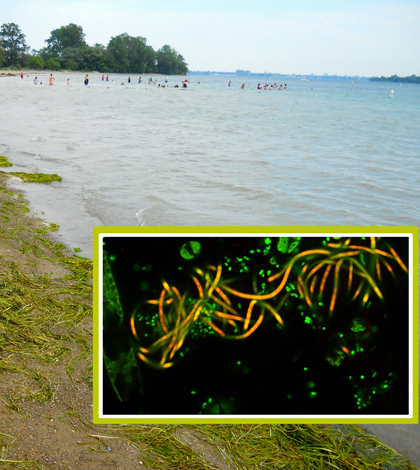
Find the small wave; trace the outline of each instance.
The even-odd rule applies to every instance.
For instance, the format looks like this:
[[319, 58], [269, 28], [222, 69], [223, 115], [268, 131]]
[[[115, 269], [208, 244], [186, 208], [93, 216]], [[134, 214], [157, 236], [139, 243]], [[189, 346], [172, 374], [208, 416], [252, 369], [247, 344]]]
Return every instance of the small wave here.
[[146, 224], [144, 220], [144, 212], [148, 209], [146, 206], [146, 208], [138, 210], [135, 214], [135, 218], [139, 224], [141, 226], [145, 226]]
[[32, 138], [31, 137], [30, 142], [44, 142], [47, 140], [39, 136], [36, 136]]

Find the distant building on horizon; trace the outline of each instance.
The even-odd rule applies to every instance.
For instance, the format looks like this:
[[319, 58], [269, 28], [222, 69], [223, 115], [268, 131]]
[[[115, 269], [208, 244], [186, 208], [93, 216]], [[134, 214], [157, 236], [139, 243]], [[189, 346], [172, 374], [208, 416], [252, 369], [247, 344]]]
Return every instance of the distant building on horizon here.
[[252, 73], [248, 70], [243, 70], [239, 69], [238, 71], [237, 69], [235, 73], [238, 75], [249, 75]]

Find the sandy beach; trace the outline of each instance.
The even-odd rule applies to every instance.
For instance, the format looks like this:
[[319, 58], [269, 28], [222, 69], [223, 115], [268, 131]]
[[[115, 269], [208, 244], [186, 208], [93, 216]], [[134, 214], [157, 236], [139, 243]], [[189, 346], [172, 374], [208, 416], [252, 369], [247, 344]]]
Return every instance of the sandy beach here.
[[[339, 461], [342, 469], [354, 468], [356, 458], [360, 469], [375, 464], [374, 468], [414, 469], [410, 462], [356, 428], [348, 426], [279, 425], [169, 426], [139, 426], [92, 425], [92, 260], [80, 257], [54, 239], [55, 225], [32, 218], [22, 197], [7, 188], [7, 175], [0, 174], [1, 227], [0, 236], [0, 284], [2, 289], [0, 323], [0, 362], [2, 379], [0, 383], [0, 411], [2, 422], [0, 433], [1, 461], [5, 468], [74, 469], [89, 470], [103, 468], [135, 469], [192, 468], [215, 469], [250, 468], [250, 462], [272, 462], [272, 466], [259, 468], [275, 468], [282, 462], [290, 468], [330, 468], [326, 462]], [[282, 453], [274, 444], [280, 437], [275, 438], [269, 451], [269, 439], [282, 434]], [[254, 449], [248, 456], [238, 442], [242, 439], [246, 449]], [[329, 456], [317, 448], [329, 448]], [[311, 446], [310, 454], [306, 454], [305, 445]], [[391, 462], [393, 466], [375, 466]]]

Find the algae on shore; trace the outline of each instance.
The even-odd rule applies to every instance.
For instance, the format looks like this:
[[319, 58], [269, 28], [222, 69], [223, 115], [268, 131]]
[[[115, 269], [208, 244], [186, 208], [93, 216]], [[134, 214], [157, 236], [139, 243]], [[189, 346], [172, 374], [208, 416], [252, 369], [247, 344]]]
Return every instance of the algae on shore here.
[[[32, 173], [18, 172], [0, 172], [7, 175], [12, 175], [17, 177], [21, 179], [22, 181], [27, 182], [49, 184], [54, 181], [62, 181], [62, 179], [59, 175], [55, 174]], [[7, 164], [2, 166], [8, 166]]]
[[10, 167], [14, 165], [12, 163], [8, 161], [8, 158], [4, 156], [0, 156], [0, 167]]
[[12, 469], [67, 469], [90, 470], [104, 468], [136, 469], [233, 470], [287, 469], [318, 470], [335, 468], [348, 470], [367, 469], [416, 469], [410, 462], [355, 427], [296, 425], [96, 425], [92, 423], [92, 261], [73, 254], [50, 236], [49, 232], [56, 227], [28, 217], [24, 199], [6, 188], [4, 174], [0, 174], [0, 420], [0, 467]]

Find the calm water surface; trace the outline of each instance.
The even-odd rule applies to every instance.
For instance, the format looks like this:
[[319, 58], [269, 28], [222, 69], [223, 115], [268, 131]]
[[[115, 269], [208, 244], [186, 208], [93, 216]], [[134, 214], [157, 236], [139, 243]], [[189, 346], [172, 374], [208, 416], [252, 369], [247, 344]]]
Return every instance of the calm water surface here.
[[[288, 79], [288, 91], [256, 91], [256, 85], [264, 79], [248, 78], [246, 89], [240, 90], [244, 77], [191, 76], [188, 90], [172, 87], [183, 78], [169, 77], [169, 89], [158, 89], [157, 85], [137, 84], [137, 75], [129, 86], [126, 75], [111, 75], [111, 82], [101, 82], [100, 75], [92, 74], [89, 86], [83, 86], [84, 74], [57, 74], [54, 87], [47, 86], [47, 75], [39, 77], [43, 84], [35, 86], [32, 78], [0, 78], [0, 154], [7, 156], [14, 164], [10, 171], [58, 173], [64, 181], [47, 186], [13, 183], [27, 193], [35, 212], [60, 225], [62, 241], [81, 248], [86, 256], [91, 256], [91, 228], [95, 225], [157, 226], [190, 225], [419, 225], [420, 203], [420, 170], [418, 136], [420, 125], [420, 86], [368, 82], [306, 81]], [[387, 98], [392, 87], [394, 99]]]

